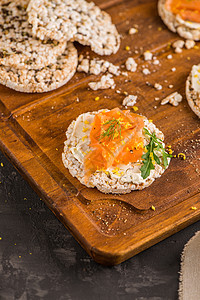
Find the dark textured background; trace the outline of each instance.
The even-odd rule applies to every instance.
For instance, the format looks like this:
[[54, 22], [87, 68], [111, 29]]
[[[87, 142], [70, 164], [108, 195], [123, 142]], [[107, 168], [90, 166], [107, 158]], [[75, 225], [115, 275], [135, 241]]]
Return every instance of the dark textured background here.
[[114, 267], [104, 267], [95, 263], [79, 245], [70, 234], [45, 205], [4, 156], [0, 151], [0, 279], [0, 300], [18, 299], [23, 300], [33, 300], [37, 299], [54, 300], [96, 300], [100, 299], [107, 300], [129, 299], [143, 300], [148, 299], [155, 300], [166, 299], [172, 300], [178, 298], [178, 284], [180, 257], [184, 245], [195, 232], [200, 229], [200, 221], [196, 223], [123, 263]]

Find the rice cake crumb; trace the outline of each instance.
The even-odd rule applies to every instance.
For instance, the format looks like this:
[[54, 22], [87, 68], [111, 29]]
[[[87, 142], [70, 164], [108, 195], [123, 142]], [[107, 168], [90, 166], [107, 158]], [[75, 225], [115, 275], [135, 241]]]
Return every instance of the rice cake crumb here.
[[90, 60], [86, 58], [83, 58], [77, 69], [78, 72], [83, 72], [95, 75], [99, 75], [100, 73], [104, 73], [108, 71], [110, 73], [116, 76], [120, 75], [121, 73], [120, 69], [119, 71], [119, 66], [117, 66], [107, 61], [103, 60], [94, 59]]
[[185, 45], [186, 49], [190, 49], [194, 48], [195, 44], [196, 44], [194, 40], [186, 40]]
[[108, 75], [103, 75], [100, 80], [101, 81], [95, 82], [91, 82], [88, 84], [89, 86], [92, 90], [107, 89], [111, 88], [114, 89], [116, 85], [115, 84], [114, 79], [111, 77], [114, 75], [110, 74], [106, 74]]
[[133, 72], [135, 72], [137, 69], [137, 64], [134, 59], [135, 58], [130, 57], [126, 60], [125, 65], [127, 70]]
[[161, 62], [157, 59], [155, 59], [153, 62], [154, 65], [157, 65]]
[[127, 107], [131, 107], [135, 105], [137, 100], [137, 96], [133, 95], [128, 95], [130, 96], [125, 97], [122, 103], [123, 106]]
[[173, 58], [171, 54], [170, 53], [167, 57], [168, 60], [169, 58], [169, 60]]
[[175, 47], [175, 53], [182, 53], [182, 48], [177, 47], [176, 49]]
[[182, 95], [177, 92], [175, 92], [171, 94], [161, 101], [161, 105], [164, 105], [168, 103], [172, 104], [174, 106], [178, 106], [180, 102], [181, 102], [183, 98]]
[[144, 51], [144, 60], [147, 61], [148, 61], [152, 60], [153, 56], [153, 55], [150, 51], [146, 51], [145, 53]]
[[162, 85], [157, 83], [155, 83], [154, 86], [155, 89], [158, 90], [162, 90]]
[[142, 72], [143, 72], [144, 75], [148, 75], [152, 73], [148, 70], [150, 69], [144, 68]]
[[184, 40], [178, 40], [176, 41], [172, 44], [173, 49], [174, 48], [181, 48], [182, 49], [183, 48], [185, 44]]
[[138, 29], [134, 28], [130, 28], [129, 31], [129, 35], [132, 35], [138, 32]]
[[77, 71], [79, 72], [83, 72], [88, 73], [89, 71], [89, 60], [87, 59], [82, 59], [81, 62], [82, 63], [78, 65]]

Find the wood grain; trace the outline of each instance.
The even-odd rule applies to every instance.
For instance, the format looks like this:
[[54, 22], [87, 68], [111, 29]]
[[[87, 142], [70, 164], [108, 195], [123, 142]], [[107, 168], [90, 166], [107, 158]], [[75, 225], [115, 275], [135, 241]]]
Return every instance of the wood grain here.
[[[175, 54], [169, 44], [179, 38], [165, 27], [158, 16], [156, 7], [157, 1], [124, 1], [117, 0], [105, 1], [99, 0], [95, 2], [110, 13], [122, 37], [122, 44], [117, 54], [104, 58], [118, 65], [123, 65], [129, 56], [134, 57], [139, 65], [136, 73], [129, 73], [128, 78], [124, 76], [115, 77], [116, 90], [121, 90], [121, 95], [114, 90], [94, 91], [88, 90], [88, 83], [98, 79], [99, 77], [77, 73], [67, 85], [53, 92], [41, 94], [25, 94], [16, 92], [0, 85], [0, 148], [39, 194], [48, 206], [70, 231], [91, 256], [99, 263], [111, 265], [119, 263], [194, 222], [199, 219], [200, 213], [200, 182], [199, 178], [200, 162], [200, 133], [199, 120], [188, 107], [185, 97], [185, 81], [193, 64], [199, 63], [199, 49], [183, 50], [182, 54]], [[168, 170], [147, 189], [130, 193], [136, 203], [143, 203], [147, 200], [157, 208], [155, 212], [150, 209], [142, 210], [128, 202], [120, 201], [114, 198], [105, 200], [99, 199], [90, 202], [83, 197], [77, 197], [79, 188], [62, 164], [61, 157], [67, 127], [79, 114], [104, 108], [120, 107], [124, 96], [124, 91], [138, 96], [137, 104], [139, 112], [151, 119], [164, 132], [167, 144], [171, 144], [175, 154], [182, 152], [186, 153], [186, 160], [173, 159]], [[161, 99], [173, 92], [178, 90], [184, 97], [183, 101], [177, 108], [169, 105], [162, 106], [153, 98], [157, 97]], [[143, 53], [146, 49], [152, 51], [160, 62], [158, 66], [143, 60]], [[88, 50], [91, 57], [97, 57], [87, 48], [76, 44], [79, 52], [85, 54]], [[128, 29], [138, 24], [138, 33], [132, 36], [128, 35]], [[152, 86], [157, 82], [163, 85], [162, 91], [156, 91]], [[147, 77], [141, 72], [144, 66], [152, 72]], [[166, 58], [170, 53], [174, 57], [170, 60]], [[130, 48], [130, 53], [125, 50], [127, 44]], [[93, 101], [96, 96], [100, 97], [100, 101]], [[176, 72], [171, 71], [171, 67], [176, 67]], [[191, 206], [196, 206], [197, 210], [192, 210]], [[81, 99], [79, 103], [75, 102], [77, 98]], [[172, 83], [174, 88], [168, 88]]]

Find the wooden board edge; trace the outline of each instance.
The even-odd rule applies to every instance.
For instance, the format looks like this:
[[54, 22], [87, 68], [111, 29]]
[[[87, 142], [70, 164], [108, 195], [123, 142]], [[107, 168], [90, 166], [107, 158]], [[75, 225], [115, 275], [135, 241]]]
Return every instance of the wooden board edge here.
[[[117, 265], [147, 249], [162, 241], [172, 235], [176, 233], [190, 225], [200, 220], [200, 194], [196, 195], [187, 199], [181, 203], [180, 203], [175, 206], [168, 209], [159, 215], [143, 223], [144, 228], [140, 228], [141, 239], [135, 238], [134, 236], [130, 238], [129, 242], [126, 245], [127, 247], [125, 251], [119, 244], [119, 249], [114, 252], [107, 251], [110, 245], [109, 242], [106, 247], [101, 248], [98, 244], [97, 248], [93, 247], [91, 250], [91, 254], [94, 260], [100, 264], [112, 266], [113, 265]], [[167, 218], [164, 227], [161, 221], [159, 223], [159, 219], [164, 218], [171, 215], [174, 219], [173, 225], [170, 217]], [[152, 221], [157, 225], [153, 229], [148, 229]], [[198, 209], [197, 210], [193, 210], [190, 208], [194, 206]], [[184, 212], [180, 213], [180, 212], [184, 207]], [[138, 225], [137, 228], [138, 231]]]

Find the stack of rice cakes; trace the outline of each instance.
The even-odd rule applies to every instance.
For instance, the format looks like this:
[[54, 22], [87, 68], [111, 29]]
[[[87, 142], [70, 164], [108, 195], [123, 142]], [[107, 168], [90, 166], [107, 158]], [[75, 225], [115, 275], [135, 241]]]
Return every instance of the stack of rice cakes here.
[[47, 92], [60, 87], [67, 83], [72, 77], [76, 71], [78, 60], [78, 53], [72, 42], [75, 40], [85, 45], [90, 45], [95, 52], [102, 55], [116, 53], [119, 47], [120, 43], [119, 35], [108, 14], [102, 11], [93, 3], [89, 3], [84, 0], [55, 0], [54, 2], [46, 0], [29, 1], [27, 0], [2, 0], [0, 4], [1, 13], [0, 16], [0, 83], [8, 87], [21, 92], [34, 93]]

